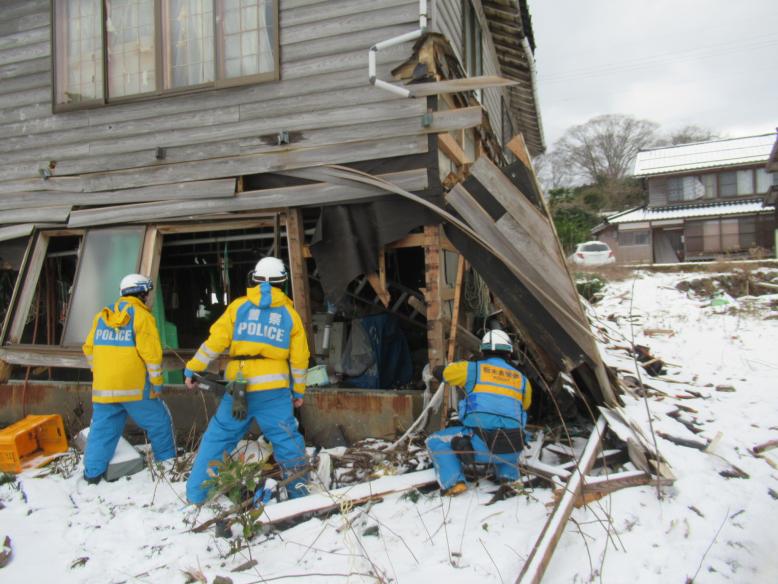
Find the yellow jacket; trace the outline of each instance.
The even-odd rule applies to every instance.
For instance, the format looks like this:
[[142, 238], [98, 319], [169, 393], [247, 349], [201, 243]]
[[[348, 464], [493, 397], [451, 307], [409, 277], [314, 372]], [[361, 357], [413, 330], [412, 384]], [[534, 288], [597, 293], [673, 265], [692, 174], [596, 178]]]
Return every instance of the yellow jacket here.
[[[82, 348], [93, 371], [93, 402], [104, 403], [135, 401], [143, 399], [145, 388], [162, 385], [162, 350], [156, 321], [144, 303], [135, 296], [122, 297], [111, 307], [106, 307], [95, 316], [91, 329]], [[156, 398], [158, 393], [150, 390], [149, 397]]]
[[236, 379], [239, 370], [248, 382], [247, 391], [254, 391], [287, 388], [291, 388], [296, 397], [302, 397], [305, 391], [305, 380], [310, 355], [305, 331], [300, 317], [288, 296], [278, 289], [264, 283], [247, 290], [247, 295], [233, 301], [210, 329], [210, 336], [200, 347], [195, 355], [186, 365], [187, 370], [198, 372], [205, 370], [213, 359], [229, 348], [229, 357], [245, 357], [249, 359], [231, 359], [226, 369], [225, 376], [228, 380]]

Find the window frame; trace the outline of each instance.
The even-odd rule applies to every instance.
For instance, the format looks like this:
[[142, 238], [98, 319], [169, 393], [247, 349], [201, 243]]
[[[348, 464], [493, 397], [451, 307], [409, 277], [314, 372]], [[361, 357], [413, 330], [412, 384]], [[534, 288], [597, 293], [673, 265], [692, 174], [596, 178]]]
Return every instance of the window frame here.
[[273, 18], [273, 71], [227, 79], [218, 77], [224, 73], [224, 48], [220, 45], [224, 35], [219, 22], [223, 22], [223, 0], [213, 0], [214, 40], [214, 81], [181, 87], [164, 89], [165, 74], [164, 67], [168, 64], [165, 27], [163, 19], [163, 0], [154, 0], [155, 79], [157, 88], [153, 91], [111, 98], [108, 92], [109, 80], [106, 20], [106, 0], [99, 0], [100, 9], [102, 48], [102, 97], [74, 103], [57, 103], [57, 92], [62, 72], [59, 67], [61, 53], [57, 50], [59, 42], [57, 8], [58, 0], [51, 0], [50, 15], [51, 68], [52, 72], [51, 99], [53, 113], [94, 109], [118, 104], [139, 102], [173, 96], [192, 94], [219, 89], [276, 81], [280, 80], [280, 17], [279, 0], [266, 0], [272, 2]]
[[[626, 247], [647, 246], [651, 244], [650, 229], [628, 229], [626, 230], [618, 229], [617, 240], [619, 247]], [[641, 236], [641, 239], [645, 238], [645, 241], [638, 241], [638, 236]]]

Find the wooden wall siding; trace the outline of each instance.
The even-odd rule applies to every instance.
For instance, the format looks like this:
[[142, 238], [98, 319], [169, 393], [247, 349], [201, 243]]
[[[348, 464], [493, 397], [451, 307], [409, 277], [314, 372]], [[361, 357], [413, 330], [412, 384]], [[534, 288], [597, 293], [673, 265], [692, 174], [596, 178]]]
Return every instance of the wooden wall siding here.
[[199, 181], [98, 193], [89, 193], [57, 191], [23, 192], [0, 194], [0, 211], [38, 207], [54, 202], [58, 204], [85, 207], [112, 204], [123, 204], [170, 200], [192, 200], [206, 198], [221, 198], [233, 197], [235, 193], [235, 178]]
[[[351, 186], [344, 186], [340, 184], [315, 183], [291, 187], [241, 192], [231, 199], [209, 199], [194, 201], [160, 202], [132, 205], [107, 207], [91, 210], [76, 211], [71, 213], [68, 227], [85, 227], [132, 222], [148, 222], [185, 217], [195, 217], [217, 213], [224, 213], [278, 209], [293, 202], [299, 205], [317, 205], [357, 201], [387, 194], [384, 190], [363, 185]], [[426, 168], [387, 174], [380, 177], [408, 190], [416, 191], [425, 189], [428, 185]]]
[[[449, 41], [457, 57], [463, 64], [463, 27], [462, 0], [434, 0], [433, 20], [430, 25], [431, 29], [444, 35]], [[498, 139], [502, 141], [502, 120], [501, 97], [508, 101], [509, 97], [508, 89], [504, 87], [495, 87], [482, 90], [482, 104], [488, 113], [491, 127]], [[494, 46], [491, 39], [480, 0], [472, 0], [482, 27], [482, 35], [483, 75], [502, 76]]]
[[[51, 114], [50, 4], [48, 0], [4, 1], [0, 14], [0, 149], [0, 193], [11, 195], [40, 192], [35, 204], [42, 204], [45, 193], [58, 190], [69, 191], [68, 205], [76, 192], [141, 187], [183, 180], [207, 180], [233, 173], [256, 172], [288, 167], [283, 159], [324, 162], [349, 162], [349, 149], [341, 147], [334, 161], [322, 158], [340, 143], [363, 143], [371, 125], [383, 128], [393, 122], [404, 129], [426, 109], [426, 100], [403, 100], [367, 84], [367, 50], [375, 43], [418, 27], [418, 0], [285, 0], [280, 3], [281, 81], [56, 114]], [[390, 70], [411, 53], [411, 42], [379, 53], [379, 75], [388, 79]], [[420, 140], [410, 135], [389, 144], [388, 152], [403, 154], [420, 152]], [[292, 144], [282, 148], [269, 142], [281, 130], [290, 132]], [[51, 161], [56, 161], [52, 180], [42, 181], [37, 172]], [[249, 157], [217, 165], [203, 165], [199, 161], [217, 157]], [[113, 177], [98, 174], [132, 168], [143, 169]], [[366, 146], [377, 158], [382, 156], [377, 143]], [[157, 160], [157, 147], [166, 148], [164, 160]], [[61, 180], [65, 175], [79, 176], [77, 180]], [[300, 155], [301, 148], [313, 151]]]

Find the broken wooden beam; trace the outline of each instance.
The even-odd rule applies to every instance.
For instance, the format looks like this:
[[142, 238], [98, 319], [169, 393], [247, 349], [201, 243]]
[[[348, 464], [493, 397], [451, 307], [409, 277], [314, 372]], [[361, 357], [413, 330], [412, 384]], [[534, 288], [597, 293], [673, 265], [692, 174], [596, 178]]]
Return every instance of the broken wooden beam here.
[[573, 472], [565, 487], [564, 493], [557, 503], [552, 514], [547, 521], [520, 574], [516, 581], [517, 584], [538, 584], [541, 580], [572, 511], [576, 499], [582, 491], [585, 479], [585, 475], [591, 468], [602, 443], [603, 434], [606, 427], [605, 417], [600, 416], [593, 429], [582, 455], [578, 466]]

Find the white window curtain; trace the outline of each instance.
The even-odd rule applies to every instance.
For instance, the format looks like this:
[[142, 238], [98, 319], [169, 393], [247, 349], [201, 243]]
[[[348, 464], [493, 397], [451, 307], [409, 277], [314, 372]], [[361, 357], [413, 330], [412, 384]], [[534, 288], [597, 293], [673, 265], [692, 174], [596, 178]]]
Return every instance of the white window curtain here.
[[224, 0], [223, 10], [224, 62], [224, 74], [227, 79], [245, 76], [250, 76], [273, 71], [275, 67], [274, 11], [272, 0]]
[[750, 168], [746, 170], [741, 170], [737, 171], [737, 195], [749, 195], [754, 193], [753, 176], [753, 172]]
[[705, 186], [699, 176], [688, 176], [683, 178], [683, 200], [686, 201], [698, 199], [703, 197], [705, 193]]
[[[756, 180], [757, 186], [756, 190], [757, 194], [765, 194], [769, 191], [771, 186], [773, 183], [772, 177], [764, 168], [760, 168], [756, 170]], [[778, 173], [775, 174], [778, 176]]]
[[102, 38], [100, 0], [58, 0], [54, 7], [57, 21], [57, 86], [56, 101], [60, 104], [75, 103], [103, 98]]
[[106, 5], [106, 19], [109, 97], [119, 97], [150, 92], [156, 90], [156, 68], [154, 0], [107, 0]]
[[215, 76], [213, 0], [168, 0], [165, 5], [164, 15], [166, 39], [166, 55], [165, 80], [167, 88], [175, 88], [201, 84], [213, 81]]

